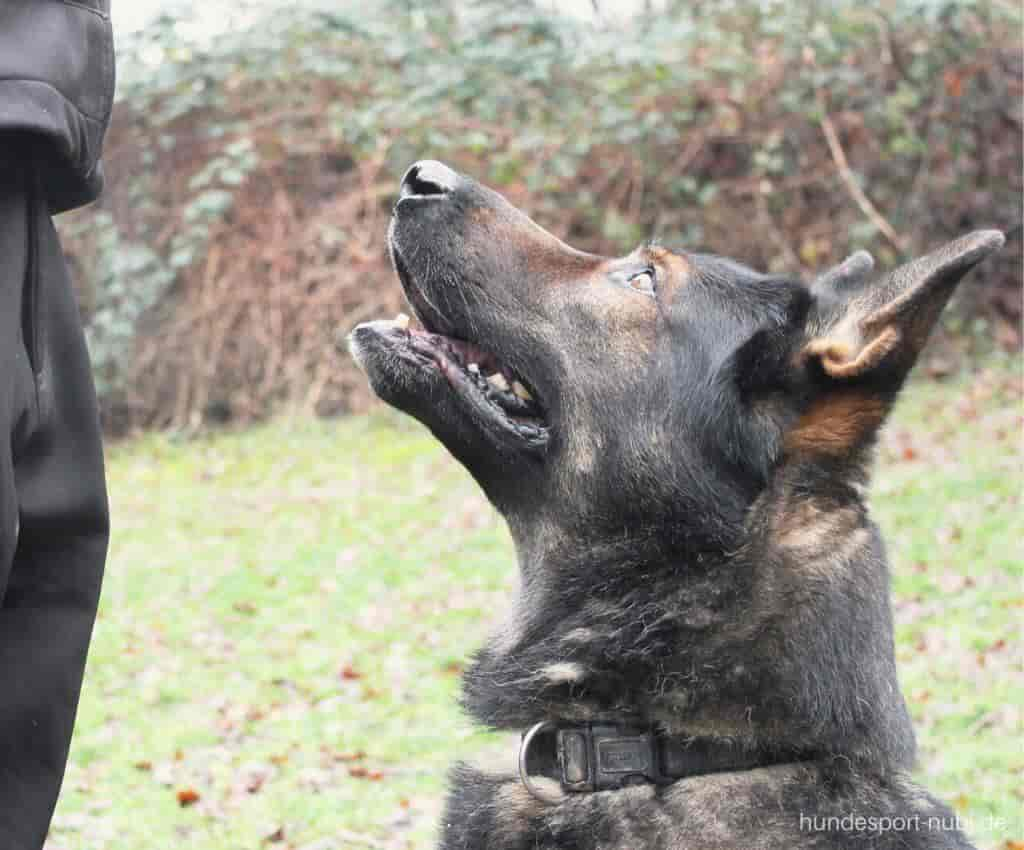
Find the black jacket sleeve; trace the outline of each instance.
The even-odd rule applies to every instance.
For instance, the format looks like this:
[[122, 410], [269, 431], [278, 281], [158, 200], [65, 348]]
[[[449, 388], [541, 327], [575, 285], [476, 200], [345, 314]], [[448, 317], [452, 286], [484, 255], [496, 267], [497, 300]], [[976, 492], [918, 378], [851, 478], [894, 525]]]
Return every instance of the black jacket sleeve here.
[[43, 187], [53, 214], [96, 200], [102, 189], [103, 175], [100, 154], [112, 107], [115, 79], [113, 45], [108, 0], [0, 0], [0, 135], [31, 133], [42, 172]]

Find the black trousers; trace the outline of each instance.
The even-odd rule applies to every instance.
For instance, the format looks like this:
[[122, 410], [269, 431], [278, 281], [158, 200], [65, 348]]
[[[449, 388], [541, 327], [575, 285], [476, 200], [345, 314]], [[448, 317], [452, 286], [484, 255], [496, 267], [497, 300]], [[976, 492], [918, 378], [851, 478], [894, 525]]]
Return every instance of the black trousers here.
[[99, 594], [108, 537], [108, 513], [97, 407], [81, 325], [59, 242], [27, 147], [0, 137], [0, 849], [37, 850], [43, 845], [63, 777]]

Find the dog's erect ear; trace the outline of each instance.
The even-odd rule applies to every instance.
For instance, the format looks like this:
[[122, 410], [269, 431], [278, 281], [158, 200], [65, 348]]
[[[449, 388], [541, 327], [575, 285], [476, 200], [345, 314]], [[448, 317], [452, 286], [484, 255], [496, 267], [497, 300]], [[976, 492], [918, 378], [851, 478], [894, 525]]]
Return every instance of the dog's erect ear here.
[[838, 295], [864, 283], [874, 266], [873, 258], [865, 251], [858, 251], [817, 279], [809, 290], [801, 285], [788, 286], [783, 314], [777, 321], [760, 328], [733, 353], [731, 368], [742, 396], [748, 398], [767, 391], [787, 386], [790, 382], [792, 343], [795, 337], [806, 325], [811, 307], [818, 299], [812, 293], [827, 293], [826, 298], [834, 300]]
[[826, 293], [832, 298], [854, 287], [858, 287], [864, 284], [867, 280], [874, 267], [874, 259], [867, 251], [861, 250], [853, 254], [841, 263], [816, 279], [812, 286], [812, 292], [822, 295]]
[[808, 340], [798, 352], [798, 365], [811, 382], [806, 407], [786, 435], [786, 450], [791, 454], [845, 456], [870, 440], [885, 419], [894, 396], [916, 360], [940, 314], [960, 279], [976, 264], [1004, 244], [1003, 234], [997, 231], [978, 231], [955, 241], [876, 280], [869, 279], [873, 264], [869, 255], [859, 252], [817, 280], [811, 287], [813, 301], [804, 330]]
[[815, 302], [808, 320], [809, 341], [801, 352], [801, 359], [808, 365], [817, 364], [825, 375], [840, 382], [872, 378], [891, 388], [897, 388], [916, 360], [940, 314], [961, 278], [976, 264], [1003, 245], [1005, 240], [1001, 231], [978, 231], [956, 240], [921, 258], [901, 266], [880, 280], [869, 282], [867, 278], [873, 264], [869, 255], [860, 251], [812, 285]]

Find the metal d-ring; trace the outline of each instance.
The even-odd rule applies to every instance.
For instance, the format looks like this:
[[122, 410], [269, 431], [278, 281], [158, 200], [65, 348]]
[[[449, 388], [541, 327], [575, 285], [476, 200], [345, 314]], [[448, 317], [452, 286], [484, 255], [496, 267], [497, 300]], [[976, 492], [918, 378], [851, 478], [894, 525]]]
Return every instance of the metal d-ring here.
[[527, 758], [530, 746], [536, 737], [543, 732], [556, 729], [556, 724], [551, 721], [541, 721], [529, 729], [522, 737], [518, 755], [518, 771], [521, 782], [528, 792], [536, 799], [548, 805], [553, 805], [559, 803], [564, 799], [562, 795], [549, 794], [534, 785], [527, 769]]

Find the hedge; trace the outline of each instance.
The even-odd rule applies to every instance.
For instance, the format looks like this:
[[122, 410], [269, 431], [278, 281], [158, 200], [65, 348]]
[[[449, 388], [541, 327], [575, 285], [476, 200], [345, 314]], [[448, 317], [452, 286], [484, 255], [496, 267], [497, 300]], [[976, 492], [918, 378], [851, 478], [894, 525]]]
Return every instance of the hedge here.
[[[248, 421], [296, 404], [323, 415], [358, 409], [366, 404], [364, 383], [336, 341], [355, 321], [400, 309], [401, 297], [386, 258], [382, 237], [401, 171], [414, 158], [438, 157], [503, 191], [549, 229], [588, 251], [622, 252], [644, 238], [728, 254], [761, 268], [805, 276], [863, 246], [885, 266], [975, 227], [1013, 228], [1022, 218], [1021, 10], [1016, 4], [931, 0], [812, 4], [759, 0], [672, 3], [667, 11], [606, 27], [557, 17], [532, 5], [490, 0], [425, 4], [382, 0], [368, 12], [364, 4], [306, 2], [285, 10], [239, 4], [232, 27], [212, 38], [190, 25], [191, 6], [176, 7], [120, 45], [120, 90], [107, 146], [108, 190], [102, 201], [61, 221], [80, 286], [105, 417], [110, 427], [192, 427], [219, 420]], [[961, 297], [956, 321], [1007, 347], [1020, 346], [1020, 237], [973, 277]]]

